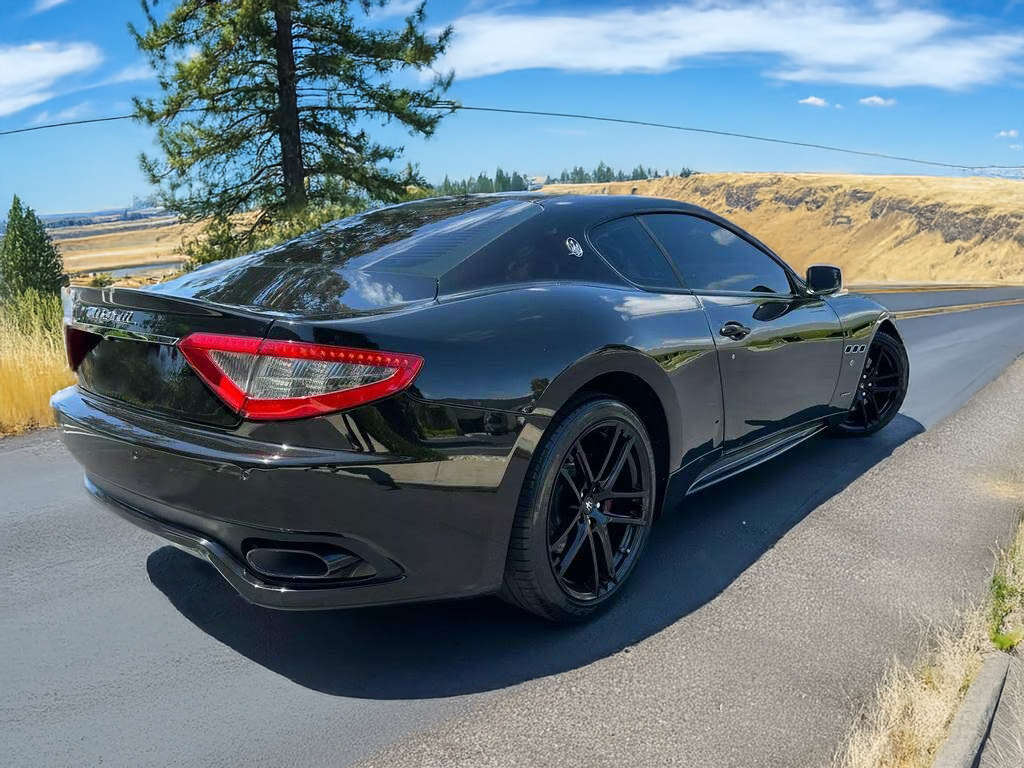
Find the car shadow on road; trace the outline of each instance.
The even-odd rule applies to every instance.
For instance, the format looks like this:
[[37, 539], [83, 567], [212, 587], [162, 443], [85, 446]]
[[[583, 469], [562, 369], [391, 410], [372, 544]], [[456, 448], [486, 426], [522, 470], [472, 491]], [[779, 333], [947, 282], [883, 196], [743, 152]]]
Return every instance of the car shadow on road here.
[[235, 593], [210, 565], [168, 546], [152, 552], [146, 565], [152, 582], [186, 618], [211, 636], [259, 664], [309, 688], [333, 695], [378, 699], [401, 699], [443, 697], [486, 691], [577, 668], [621, 650], [661, 630], [714, 599], [796, 524], [923, 429], [917, 421], [901, 415], [883, 432], [863, 440], [815, 438], [775, 460], [689, 498], [658, 520], [645, 554], [624, 594], [606, 613], [586, 625], [565, 627], [552, 625], [511, 608], [494, 598], [343, 611], [283, 612], [252, 606]]

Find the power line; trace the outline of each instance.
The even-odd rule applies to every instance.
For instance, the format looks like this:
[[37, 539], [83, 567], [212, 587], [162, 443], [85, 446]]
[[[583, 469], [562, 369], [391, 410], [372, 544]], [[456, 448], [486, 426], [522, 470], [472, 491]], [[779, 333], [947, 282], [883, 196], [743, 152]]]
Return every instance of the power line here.
[[962, 165], [923, 160], [880, 153], [856, 150], [819, 144], [737, 133], [733, 132], [660, 123], [629, 119], [579, 114], [483, 107], [463, 106], [459, 105], [453, 108], [470, 111], [480, 111], [580, 119], [651, 127], [722, 136], [844, 153], [962, 170], [1020, 170], [1023, 166], [1010, 166], [990, 165], [986, 166]]
[[[436, 109], [449, 109], [453, 111], [468, 111], [577, 119], [649, 127], [719, 136], [814, 149], [923, 165], [961, 170], [1023, 170], [1024, 166], [954, 164], [832, 146], [828, 145], [710, 129], [623, 118], [573, 113], [491, 107], [470, 106], [453, 103], [439, 102], [429, 107]], [[0, 132], [0, 136], [16, 134], [52, 128], [121, 120], [132, 119], [133, 115], [114, 116], [40, 125]], [[180, 112], [203, 112], [203, 109], [189, 109]]]

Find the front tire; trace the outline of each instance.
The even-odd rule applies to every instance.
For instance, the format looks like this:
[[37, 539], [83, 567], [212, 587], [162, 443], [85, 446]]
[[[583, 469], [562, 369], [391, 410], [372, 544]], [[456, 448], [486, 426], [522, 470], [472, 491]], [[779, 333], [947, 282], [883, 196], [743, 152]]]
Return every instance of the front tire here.
[[627, 405], [613, 399], [599, 398], [583, 402], [561, 419], [533, 458], [519, 500], [509, 546], [502, 596], [513, 604], [552, 621], [569, 622], [585, 620], [601, 610], [618, 595], [642, 554], [654, 516], [656, 493], [655, 463], [651, 442], [642, 421]]
[[859, 437], [871, 435], [885, 427], [897, 414], [904, 401], [909, 386], [909, 361], [905, 347], [898, 338], [884, 330], [879, 330], [868, 350], [865, 364], [851, 408], [844, 421], [832, 426], [832, 433], [842, 436]]

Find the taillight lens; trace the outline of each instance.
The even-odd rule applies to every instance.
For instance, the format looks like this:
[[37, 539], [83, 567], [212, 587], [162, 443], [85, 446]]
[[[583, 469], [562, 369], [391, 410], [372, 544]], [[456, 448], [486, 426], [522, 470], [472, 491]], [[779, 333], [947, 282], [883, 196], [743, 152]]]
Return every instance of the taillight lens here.
[[194, 333], [179, 341], [179, 349], [196, 372], [228, 406], [249, 420], [276, 420], [302, 418], [355, 407], [395, 393], [409, 386], [421, 368], [424, 359], [413, 355], [299, 342], [270, 340], [208, 333]]

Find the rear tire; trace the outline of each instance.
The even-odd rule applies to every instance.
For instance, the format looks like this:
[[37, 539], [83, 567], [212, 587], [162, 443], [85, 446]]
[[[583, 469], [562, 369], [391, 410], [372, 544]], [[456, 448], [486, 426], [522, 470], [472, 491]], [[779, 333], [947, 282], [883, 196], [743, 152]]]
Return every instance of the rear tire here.
[[906, 397], [909, 381], [909, 362], [905, 347], [898, 338], [884, 330], [878, 330], [867, 352], [865, 363], [851, 409], [844, 420], [832, 426], [831, 433], [846, 437], [864, 437], [879, 431], [895, 418]]
[[641, 555], [655, 514], [656, 476], [653, 448], [644, 424], [630, 408], [619, 401], [602, 397], [583, 402], [558, 421], [532, 460], [520, 495], [511, 535], [501, 597], [523, 609], [555, 622], [579, 622], [596, 614], [617, 597]]

